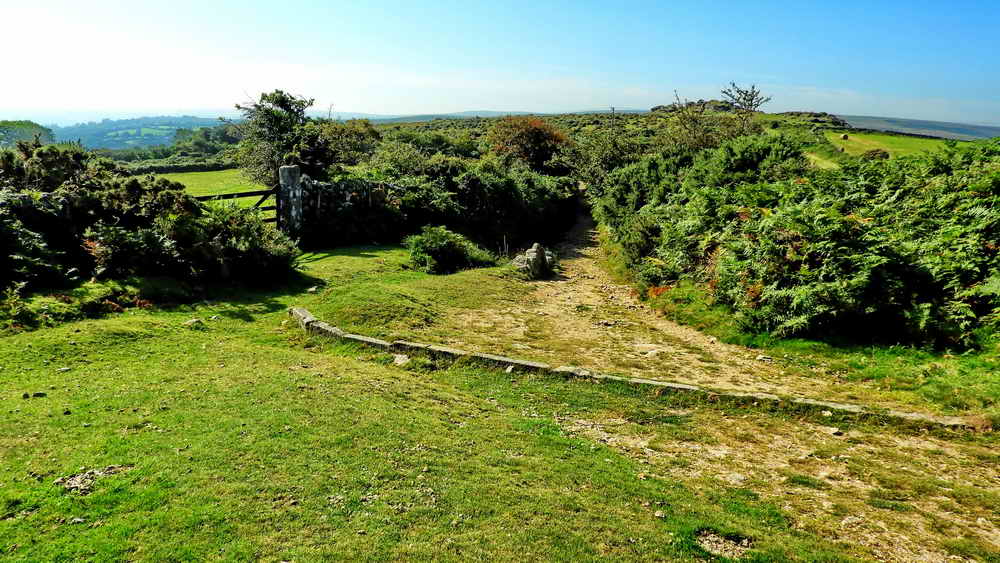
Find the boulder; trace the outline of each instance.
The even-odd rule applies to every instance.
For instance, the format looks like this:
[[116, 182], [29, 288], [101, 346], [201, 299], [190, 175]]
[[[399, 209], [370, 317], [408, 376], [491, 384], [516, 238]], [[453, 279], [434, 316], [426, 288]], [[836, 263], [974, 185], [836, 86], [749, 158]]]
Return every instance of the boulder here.
[[536, 242], [533, 246], [522, 254], [516, 256], [512, 262], [515, 268], [526, 273], [532, 279], [541, 279], [550, 276], [554, 271], [557, 261], [555, 254]]

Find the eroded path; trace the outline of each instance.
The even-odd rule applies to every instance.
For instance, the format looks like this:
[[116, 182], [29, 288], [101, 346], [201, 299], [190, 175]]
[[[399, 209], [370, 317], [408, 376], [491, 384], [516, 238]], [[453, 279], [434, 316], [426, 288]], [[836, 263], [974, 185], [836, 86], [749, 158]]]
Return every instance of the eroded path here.
[[583, 217], [557, 249], [563, 270], [555, 280], [532, 282], [536, 287], [526, 298], [515, 301], [485, 300], [484, 308], [452, 310], [428, 332], [436, 341], [457, 347], [542, 361], [555, 366], [573, 365], [608, 373], [694, 384], [712, 389], [772, 393], [784, 396], [862, 403], [879, 407], [919, 410], [919, 406], [887, 400], [885, 395], [857, 381], [844, 381], [821, 368], [811, 369], [761, 357], [758, 351], [720, 342], [708, 335], [657, 316], [655, 312], [641, 303], [629, 287], [616, 283], [600, 265], [601, 253], [593, 220]]

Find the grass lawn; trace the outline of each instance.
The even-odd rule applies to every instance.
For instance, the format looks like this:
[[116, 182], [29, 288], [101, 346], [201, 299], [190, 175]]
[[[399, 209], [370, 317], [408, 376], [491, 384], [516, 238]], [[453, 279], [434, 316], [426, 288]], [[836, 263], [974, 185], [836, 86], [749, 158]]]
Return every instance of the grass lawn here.
[[[873, 149], [885, 149], [894, 157], [907, 155], [936, 150], [944, 146], [944, 140], [877, 133], [856, 133], [849, 131], [841, 132], [827, 131], [825, 134], [828, 140], [836, 147], [843, 147], [846, 153], [852, 155], [859, 155]], [[841, 135], [846, 132], [848, 136], [847, 140], [841, 139]]]
[[[280, 291], [220, 290], [200, 304], [167, 310], [139, 310], [0, 338], [0, 411], [0, 556], [13, 560], [315, 560], [334, 559], [645, 560], [702, 561], [721, 553], [761, 561], [844, 561], [888, 556], [895, 560], [943, 560], [951, 554], [983, 561], [995, 556], [1000, 504], [996, 481], [998, 441], [991, 435], [920, 435], [833, 418], [817, 420], [760, 409], [696, 403], [677, 395], [656, 396], [643, 389], [497, 371], [472, 365], [440, 365], [422, 357], [396, 367], [392, 356], [310, 338], [286, 317], [287, 305], [304, 305], [326, 321], [370, 334], [405, 333], [433, 326], [452, 309], [475, 310], [487, 303], [521, 300], [534, 288], [494, 268], [434, 277], [405, 268], [401, 249], [364, 247], [305, 256], [305, 277]], [[66, 490], [56, 479], [110, 466], [125, 466], [94, 481], [88, 496]], [[186, 327], [192, 317], [205, 323]]]

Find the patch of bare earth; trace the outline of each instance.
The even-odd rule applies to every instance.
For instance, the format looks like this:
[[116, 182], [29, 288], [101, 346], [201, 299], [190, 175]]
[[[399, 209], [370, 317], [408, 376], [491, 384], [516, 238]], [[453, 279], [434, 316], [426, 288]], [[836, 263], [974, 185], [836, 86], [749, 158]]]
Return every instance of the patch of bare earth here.
[[77, 474], [58, 478], [54, 482], [55, 485], [60, 485], [68, 491], [76, 493], [80, 495], [86, 495], [91, 493], [96, 482], [100, 478], [133, 469], [131, 465], [113, 465], [108, 467], [88, 470]]
[[[662, 413], [675, 421], [671, 423], [636, 424], [613, 412], [598, 420], [562, 419], [558, 421], [567, 433], [607, 445], [649, 466], [643, 478], [682, 481], [697, 490], [725, 487], [749, 489], [783, 509], [798, 529], [854, 547], [858, 556], [879, 561], [910, 562], [969, 561], [948, 551], [945, 544], [960, 538], [975, 542], [983, 550], [1000, 552], [1000, 473], [995, 464], [995, 455], [987, 448], [950, 442], [932, 437], [915, 437], [856, 430], [847, 432], [814, 423], [749, 416], [734, 417], [710, 408]], [[701, 545], [712, 553], [728, 544], [708, 540]]]
[[877, 404], [864, 391], [864, 383], [842, 381], [834, 375], [799, 368], [793, 369], [759, 356], [759, 352], [720, 342], [715, 338], [661, 317], [640, 302], [631, 288], [614, 282], [600, 264], [600, 249], [593, 220], [585, 216], [556, 250], [560, 258], [561, 273], [553, 280], [530, 282], [537, 288], [526, 298], [519, 301], [489, 301], [481, 308], [452, 310], [424, 335], [455, 347], [546, 362], [555, 366], [572, 365], [603, 372], [693, 384], [724, 391], [765, 392], [786, 396], [862, 403], [913, 410], [912, 406], [894, 404], [884, 400]]

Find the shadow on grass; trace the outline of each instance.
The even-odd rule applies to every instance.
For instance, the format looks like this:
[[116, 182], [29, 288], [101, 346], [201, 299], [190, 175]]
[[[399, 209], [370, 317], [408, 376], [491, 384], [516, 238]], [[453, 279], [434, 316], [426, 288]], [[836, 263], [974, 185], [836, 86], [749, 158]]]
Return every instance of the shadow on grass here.
[[401, 247], [397, 245], [369, 245], [367, 246], [354, 246], [310, 251], [304, 254], [300, 260], [301, 264], [309, 264], [332, 258], [341, 257], [372, 258], [378, 258], [377, 252], [399, 250]]

